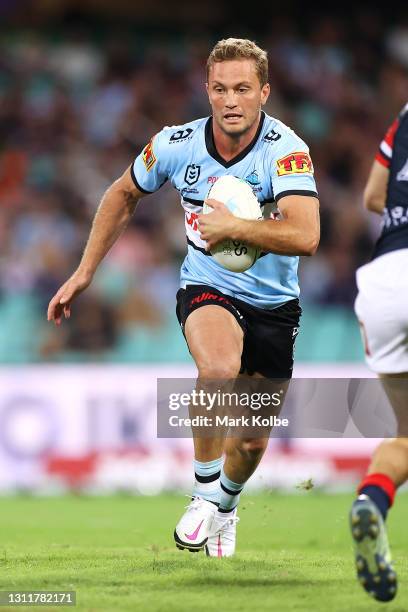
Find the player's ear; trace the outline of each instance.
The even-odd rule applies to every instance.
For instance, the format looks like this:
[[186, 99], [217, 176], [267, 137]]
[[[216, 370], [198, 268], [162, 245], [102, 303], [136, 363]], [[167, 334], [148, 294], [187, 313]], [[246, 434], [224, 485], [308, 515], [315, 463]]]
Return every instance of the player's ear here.
[[263, 106], [266, 102], [270, 94], [270, 87], [269, 83], [267, 83], [262, 87], [261, 92], [261, 105]]
[[208, 99], [211, 106], [211, 101], [209, 93], [209, 85], [207, 81], [205, 84], [205, 85], [208, 98]]

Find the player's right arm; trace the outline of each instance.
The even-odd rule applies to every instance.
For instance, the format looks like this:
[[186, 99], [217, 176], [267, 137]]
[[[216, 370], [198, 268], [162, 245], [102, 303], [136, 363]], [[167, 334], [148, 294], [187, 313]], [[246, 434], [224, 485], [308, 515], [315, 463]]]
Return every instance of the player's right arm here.
[[379, 147], [366, 184], [364, 192], [363, 200], [365, 208], [370, 211], [378, 214], [382, 214], [386, 204], [387, 192], [390, 171], [390, 167], [393, 153], [394, 141], [395, 134], [399, 125], [399, 117], [397, 117], [387, 131]]
[[376, 159], [373, 164], [365, 188], [363, 198], [364, 205], [367, 210], [380, 214], [382, 214], [386, 203], [387, 189], [389, 177], [390, 173], [388, 167], [384, 166]]
[[122, 176], [113, 183], [104, 194], [94, 218], [88, 240], [78, 268], [72, 275], [59, 289], [49, 303], [47, 319], [59, 325], [63, 315], [69, 319], [72, 301], [89, 286], [99, 264], [126, 227], [135, 209], [140, 198], [145, 194], [136, 187], [129, 167]]
[[48, 320], [60, 324], [63, 316], [69, 318], [72, 301], [89, 286], [99, 264], [126, 227], [135, 209], [140, 198], [159, 189], [168, 178], [171, 156], [166, 145], [168, 141], [168, 133], [164, 130], [152, 138], [125, 173], [108, 188], [95, 215], [89, 237], [80, 263], [76, 271], [57, 292], [49, 304], [47, 316]]

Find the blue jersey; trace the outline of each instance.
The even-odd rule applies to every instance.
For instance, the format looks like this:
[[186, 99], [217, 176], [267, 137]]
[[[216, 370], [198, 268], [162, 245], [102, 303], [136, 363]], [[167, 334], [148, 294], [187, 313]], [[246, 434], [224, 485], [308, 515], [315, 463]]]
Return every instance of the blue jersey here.
[[221, 175], [232, 175], [245, 180], [250, 184], [261, 205], [264, 219], [274, 218], [279, 222], [278, 202], [281, 197], [294, 194], [298, 195], [317, 196], [312, 164], [307, 146], [292, 130], [278, 120], [262, 112], [259, 127], [253, 140], [239, 155], [227, 162], [218, 153], [214, 143], [211, 117], [197, 120], [181, 126], [166, 127], [151, 140], [136, 159], [132, 167], [132, 176], [136, 186], [143, 193], [153, 193], [169, 180], [179, 192], [184, 210], [188, 252], [181, 269], [181, 286], [200, 284], [208, 285], [257, 307], [269, 309], [277, 307], [299, 295], [299, 288], [297, 275], [298, 257], [277, 255], [270, 253], [263, 254], [248, 271], [240, 273], [230, 272], [217, 263], [205, 249], [206, 244], [200, 237], [196, 216], [202, 213], [203, 203], [211, 186]]
[[387, 131], [375, 159], [390, 171], [388, 180], [386, 202], [383, 214], [382, 232], [376, 244], [372, 260], [391, 251], [408, 248], [408, 103]]

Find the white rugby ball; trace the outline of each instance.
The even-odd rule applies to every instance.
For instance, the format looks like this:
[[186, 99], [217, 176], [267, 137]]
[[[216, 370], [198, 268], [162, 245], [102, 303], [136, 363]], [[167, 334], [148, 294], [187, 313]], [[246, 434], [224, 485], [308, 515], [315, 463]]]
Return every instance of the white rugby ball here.
[[[207, 194], [206, 199], [213, 199], [221, 202], [225, 204], [232, 214], [239, 218], [251, 220], [257, 220], [262, 219], [262, 212], [258, 201], [249, 184], [243, 180], [229, 175], [225, 175], [221, 177], [212, 185]], [[255, 262], [259, 256], [259, 252], [257, 248], [240, 241], [227, 239], [216, 245], [210, 252], [218, 264], [233, 272], [243, 272], [249, 269]], [[203, 210], [203, 214], [208, 214], [214, 211], [212, 208], [204, 203]]]

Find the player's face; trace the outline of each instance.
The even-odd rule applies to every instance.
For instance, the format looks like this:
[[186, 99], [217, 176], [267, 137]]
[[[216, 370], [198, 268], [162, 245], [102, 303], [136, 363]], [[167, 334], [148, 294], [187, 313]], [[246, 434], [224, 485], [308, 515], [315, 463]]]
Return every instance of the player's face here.
[[232, 60], [214, 63], [209, 70], [207, 90], [214, 120], [223, 132], [232, 137], [239, 137], [249, 130], [258, 119], [261, 107], [267, 100], [270, 90], [269, 84], [261, 86], [256, 70], [255, 60], [250, 59]]

